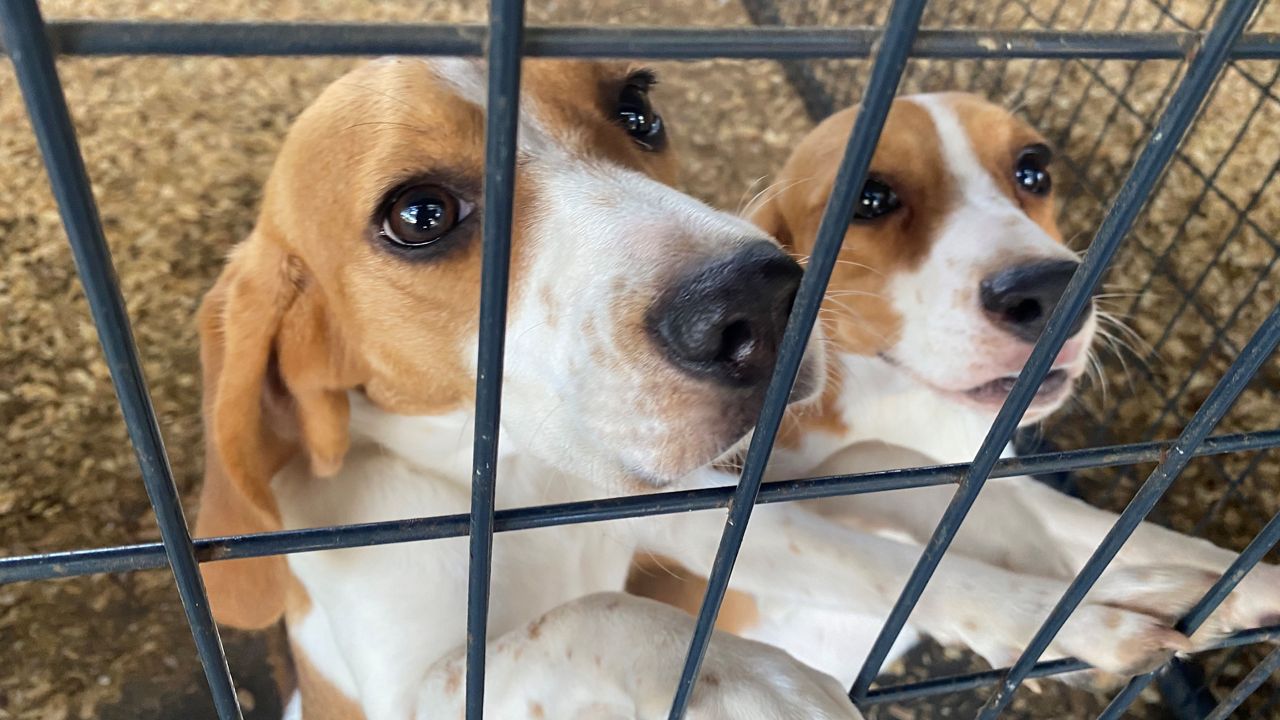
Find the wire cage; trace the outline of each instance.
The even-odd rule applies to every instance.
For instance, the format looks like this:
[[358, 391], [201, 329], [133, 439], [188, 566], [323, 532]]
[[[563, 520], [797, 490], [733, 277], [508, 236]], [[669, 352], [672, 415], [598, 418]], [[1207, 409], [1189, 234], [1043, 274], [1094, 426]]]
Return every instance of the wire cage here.
[[[1118, 320], [1098, 377], [1079, 402], [1022, 441], [1025, 448], [1080, 447], [1149, 440], [1175, 432], [1189, 418], [1260, 317], [1280, 298], [1270, 277], [1280, 251], [1280, 218], [1267, 198], [1280, 165], [1280, 158], [1254, 149], [1273, 145], [1275, 122], [1280, 119], [1279, 68], [1269, 63], [1232, 59], [1153, 195], [1147, 210], [1109, 272], [1099, 303]], [[906, 73], [902, 91], [965, 89], [998, 100], [1047, 133], [1064, 156], [1060, 222], [1067, 237], [1091, 239], [1185, 68], [1185, 59], [1079, 60], [917, 61]], [[929, 4], [922, 26], [1091, 32], [1203, 32], [1224, 4], [1218, 0], [1192, 3], [1172, 0], [1003, 0], [999, 2], [952, 1]], [[1266, 451], [1238, 456], [1223, 456], [1195, 463], [1152, 513], [1158, 522], [1229, 547], [1240, 547], [1279, 509], [1274, 485], [1280, 455]], [[857, 101], [865, 82], [867, 63], [846, 60], [784, 61], [786, 74], [815, 120]], [[884, 15], [881, 4], [860, 2], [745, 0], [747, 11], [762, 25], [808, 26], [817, 22], [878, 23]], [[1255, 650], [1238, 649], [1199, 658], [1199, 669], [1184, 669], [1166, 689], [1187, 704], [1181, 712], [1194, 716], [1198, 690], [1225, 692], [1262, 656]], [[1133, 465], [1052, 479], [1093, 504], [1119, 510], [1143, 477]], [[1267, 425], [1280, 385], [1273, 362], [1252, 383], [1221, 427], [1239, 430]], [[1270, 717], [1280, 699], [1280, 685], [1248, 708], [1257, 717]]]
[[[729, 506], [730, 517], [670, 716], [683, 717], [753, 504], [905, 487], [906, 482], [958, 483], [957, 493], [849, 695], [874, 717], [926, 711], [922, 701], [992, 719], [1006, 709], [1024, 680], [1083, 668], [1076, 660], [1038, 662], [1040, 655], [1136, 524], [1149, 513], [1164, 523], [1245, 552], [1178, 627], [1192, 631], [1280, 538], [1280, 507], [1267, 482], [1275, 475], [1277, 365], [1269, 358], [1280, 339], [1280, 295], [1268, 281], [1279, 254], [1280, 208], [1265, 200], [1279, 163], [1264, 135], [1277, 125], [1280, 36], [1259, 27], [1280, 5], [1253, 0], [1169, 3], [1152, 0], [897, 0], [893, 3], [741, 0], [760, 28], [686, 29], [525, 26], [522, 1], [492, 0], [488, 27], [453, 25], [45, 22], [33, 0], [0, 3], [0, 41], [11, 60], [35, 131], [162, 538], [158, 543], [0, 557], [0, 584], [171, 567], [219, 718], [242, 714], [197, 564], [232, 558], [469, 535], [472, 555], [468, 620], [467, 717], [482, 718], [485, 632], [493, 532]], [[488, 55], [490, 106], [508, 108], [487, 116], [483, 275], [473, 503], [470, 515], [191, 541], [54, 60], [66, 55], [356, 55], [387, 54]], [[738, 486], [495, 512], [493, 506], [511, 205], [515, 103], [494, 101], [517, 96], [522, 55], [685, 59], [725, 57], [777, 59], [814, 119], [859, 100], [862, 105]], [[762, 485], [763, 470], [846, 223], [890, 101], [900, 82], [903, 89], [970, 89], [1006, 102], [1049, 134], [1068, 156], [1061, 201], [1063, 228], [1089, 251], [973, 463], [955, 468], [916, 468], [869, 478], [851, 476]], [[1051, 476], [1093, 503], [1125, 512], [1022, 656], [1011, 668], [973, 672], [971, 668], [871, 681], [987, 477], [1026, 473]], [[1189, 717], [1273, 716], [1280, 691], [1255, 692], [1280, 663], [1280, 650], [1267, 655], [1257, 643], [1280, 636], [1280, 626], [1245, 630], [1193, 664], [1176, 663], [1138, 678], [1092, 711], [1118, 718], [1157, 680], [1175, 711]], [[1074, 320], [1109, 271], [1102, 299], [1135, 330], [1121, 331], [1101, 384], [1025, 444], [1032, 453], [1011, 461], [998, 459]], [[972, 708], [955, 699], [962, 690], [974, 691]]]

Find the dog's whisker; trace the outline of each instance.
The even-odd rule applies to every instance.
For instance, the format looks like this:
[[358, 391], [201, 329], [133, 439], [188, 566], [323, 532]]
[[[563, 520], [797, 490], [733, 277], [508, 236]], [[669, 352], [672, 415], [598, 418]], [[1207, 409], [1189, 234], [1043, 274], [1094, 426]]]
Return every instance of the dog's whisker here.
[[877, 340], [886, 341], [890, 339], [882, 333], [872, 329], [872, 325], [866, 322], [861, 313], [839, 301], [831, 298], [831, 302], [843, 310], [844, 314], [833, 308], [825, 307], [821, 309], [831, 313], [838, 319], [843, 318], [851, 321], [857, 324], [860, 331], [873, 335]]
[[[877, 275], [883, 277], [883, 273], [879, 270], [872, 266], [857, 262], [845, 259], [837, 258], [835, 263], [865, 270]], [[792, 253], [792, 258], [802, 264], [807, 263], [811, 256], [796, 253]]]
[[[796, 179], [787, 182], [779, 181], [767, 186], [759, 192], [742, 208], [738, 214], [744, 216], [749, 216], [755, 212], [766, 202], [776, 197], [785, 191], [816, 179], [815, 175]], [[770, 192], [774, 193], [768, 197], [764, 197]]]
[[767, 191], [768, 187], [752, 196], [748, 200], [748, 197], [755, 188], [769, 176], [765, 175], [757, 178], [741, 193], [735, 208], [735, 214], [743, 217], [746, 207], [758, 197], [760, 193]]
[[851, 290], [845, 290], [833, 291], [829, 290], [823, 297], [828, 299], [848, 296], [867, 297], [879, 299], [884, 299], [883, 295], [869, 291]]

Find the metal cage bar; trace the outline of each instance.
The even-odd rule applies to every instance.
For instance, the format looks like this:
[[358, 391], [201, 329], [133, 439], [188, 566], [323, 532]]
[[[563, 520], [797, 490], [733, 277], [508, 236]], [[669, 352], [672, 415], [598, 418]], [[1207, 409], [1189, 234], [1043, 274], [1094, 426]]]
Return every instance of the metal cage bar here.
[[482, 264], [471, 508], [469, 519], [469, 549], [465, 707], [467, 720], [480, 720], [483, 716], [485, 664], [491, 571], [502, 383], [512, 230], [524, 16], [524, 0], [492, 0], [490, 7], [487, 104], [486, 115]]
[[[50, 22], [46, 32], [57, 53], [71, 55], [130, 55], [311, 56], [404, 54], [424, 55], [479, 56], [485, 52], [487, 27], [473, 24], [397, 24], [293, 22], [162, 22], [62, 20]], [[529, 26], [525, 34], [524, 56], [696, 59], [726, 58], [761, 59], [863, 58], [872, 55], [881, 30], [867, 27], [827, 28], [697, 28]], [[1203, 40], [1197, 32], [1099, 32], [1043, 30], [921, 30], [912, 52], [913, 57], [957, 59], [1182, 59]], [[1232, 51], [1235, 59], [1280, 59], [1280, 33], [1250, 33]]]
[[[468, 536], [469, 515], [461, 514], [404, 520], [281, 531], [194, 540], [197, 560], [206, 562]], [[494, 531], [504, 532], [728, 507], [734, 488], [726, 486], [500, 510], [495, 513]], [[143, 544], [0, 558], [0, 584], [72, 577], [98, 573], [132, 572], [163, 567], [166, 561], [161, 543]], [[786, 502], [956, 483], [964, 476], [968, 463], [763, 483], [756, 503]], [[1046, 474], [1158, 461], [1170, 451], [1172, 440], [1028, 455], [1000, 460], [990, 476], [994, 478]], [[1263, 432], [1231, 434], [1210, 438], [1193, 452], [1198, 457], [1280, 448], [1280, 428]]]
[[[864, 707], [881, 704], [905, 701], [977, 689], [1000, 682], [1009, 668], [1003, 668], [984, 671], [932, 678], [922, 681], [872, 689], [862, 703]], [[1206, 651], [1238, 647], [1280, 638], [1280, 625], [1237, 632], [1203, 649]], [[1092, 667], [1074, 657], [1037, 662], [1027, 678], [1051, 677], [1062, 674], [1088, 670]]]
[[849, 693], [856, 700], [864, 697], [968, 511], [976, 499], [1003, 448], [1007, 445], [1055, 357], [1067, 339], [1071, 324], [1089, 302], [1091, 294], [1133, 224], [1154, 185], [1168, 163], [1226, 61], [1230, 49], [1258, 5], [1259, 0], [1241, 0], [1229, 6], [1210, 31], [1121, 189], [1047, 324], [970, 467], [888, 617]]
[[1280, 669], [1280, 648], [1277, 648], [1259, 663], [1204, 720], [1228, 720], [1234, 712], [1247, 697], [1255, 691], [1273, 674]]
[[[1280, 447], [1280, 430], [1206, 437], [1280, 339], [1280, 305], [1272, 313], [1177, 439], [998, 459], [1075, 317], [1079, 315], [1227, 60], [1280, 60], [1280, 33], [1243, 33], [1259, 0], [1229, 1], [1211, 31], [1098, 32], [1043, 30], [919, 30], [925, 0], [896, 0], [884, 28], [623, 28], [524, 26], [522, 0], [492, 0], [489, 25], [392, 25], [327, 23], [43, 21], [34, 0], [0, 1], [0, 46], [13, 60], [161, 533], [162, 542], [0, 559], [0, 583], [171, 567], [220, 720], [240, 718], [234, 688], [198, 569], [200, 562], [449, 537], [470, 536], [466, 709], [468, 720], [482, 718], [487, 615], [493, 532], [728, 507], [730, 512], [670, 715], [683, 716], [754, 505], [958, 482], [958, 490], [881, 632], [850, 693], [862, 706], [1000, 684], [980, 717], [995, 717], [1023, 679], [1086, 669], [1075, 659], [1035, 662], [1126, 537], [1192, 457]], [[191, 540], [180, 505], [90, 187], [53, 61], [56, 55], [488, 55], [489, 65], [483, 254], [472, 505], [470, 514]], [[677, 59], [728, 58], [859, 58], [874, 55], [877, 61], [786, 334], [739, 485], [495, 511], [494, 502], [521, 57], [536, 56]], [[854, 201], [907, 57], [953, 59], [1193, 59], [1123, 187], [973, 463], [762, 484], [763, 472]], [[1131, 464], [1161, 461], [1014, 667], [869, 690], [886, 654], [986, 478]], [[1177, 628], [1191, 633], [1280, 538], [1280, 514], [1260, 533]], [[1224, 718], [1280, 665], [1280, 650], [1264, 660], [1214, 713]], [[1242, 631], [1214, 646], [1232, 647], [1280, 637], [1280, 626]], [[1153, 676], [1136, 677], [1104, 712], [1121, 712]]]
[[979, 715], [979, 720], [992, 720], [1005, 708], [1026, 675], [1126, 541], [1188, 464], [1191, 450], [1207, 436], [1232, 406], [1239, 395], [1280, 343], [1280, 303], [1272, 311], [1187, 425], [1167, 457], [1154, 470], [1073, 581], [992, 697], [988, 701]]
[[868, 82], [867, 95], [859, 109], [828, 200], [820, 222], [814, 246], [781, 341], [779, 354], [733, 496], [730, 502], [728, 516], [698, 614], [692, 639], [669, 716], [671, 720], [682, 720], [691, 698], [696, 681], [747, 527], [799, 368], [822, 302], [861, 188], [864, 184], [879, 136], [907, 63], [909, 53], [927, 0], [894, 0]]
[[[1178, 631], [1190, 636], [1203, 624], [1230, 593], [1280, 540], [1280, 513], [1277, 513], [1240, 554], [1232, 564], [1206, 593], [1203, 598], [1184, 615], [1175, 626]], [[1158, 670], [1133, 677], [1100, 715], [1098, 720], [1117, 720], [1139, 695], [1157, 676]]]
[[64, 226], [146, 490], [155, 515], [163, 546], [213, 699], [220, 720], [240, 720], [241, 714], [221, 639], [213, 617], [157, 419], [83, 159], [36, 0], [15, 0], [0, 3], [0, 33], [9, 52]]

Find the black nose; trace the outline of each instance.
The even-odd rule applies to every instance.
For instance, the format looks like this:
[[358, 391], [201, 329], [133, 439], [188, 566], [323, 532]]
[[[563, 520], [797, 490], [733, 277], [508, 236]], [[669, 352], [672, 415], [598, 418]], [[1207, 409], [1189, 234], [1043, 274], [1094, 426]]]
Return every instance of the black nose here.
[[650, 331], [674, 363], [691, 374], [734, 386], [762, 385], [768, 381], [776, 360], [778, 349], [802, 274], [800, 266], [776, 246], [763, 240], [745, 246], [733, 254], [696, 267], [672, 286], [649, 309], [647, 318]]
[[[1079, 263], [1074, 260], [1050, 260], [1033, 262], [1009, 267], [985, 278], [980, 285], [980, 298], [984, 308], [995, 322], [1016, 337], [1032, 343], [1039, 337]], [[1082, 328], [1088, 313], [1081, 313], [1069, 332], [1072, 336]]]

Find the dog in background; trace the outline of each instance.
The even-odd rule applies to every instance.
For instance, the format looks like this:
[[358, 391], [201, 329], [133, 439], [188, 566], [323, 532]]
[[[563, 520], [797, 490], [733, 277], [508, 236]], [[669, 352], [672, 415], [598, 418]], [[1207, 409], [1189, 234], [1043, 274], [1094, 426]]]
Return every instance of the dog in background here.
[[[820, 401], [791, 413], [770, 468], [772, 480], [971, 461], [1078, 264], [1056, 226], [1051, 171], [1052, 149], [1039, 133], [998, 106], [968, 94], [946, 93], [900, 97], [891, 109], [831, 280], [822, 316], [831, 351], [827, 384]], [[895, 648], [895, 657], [925, 635], [971, 647], [995, 667], [1010, 665], [1117, 517], [1025, 477], [990, 480], [969, 514]], [[1129, 675], [1153, 667], [1175, 651], [1190, 651], [1230, 631], [1280, 622], [1280, 567], [1258, 565], [1195, 637], [1183, 638], [1170, 627], [1229, 565], [1236, 554], [1146, 522], [1140, 527], [1056, 639], [1046, 657], [1075, 655], [1112, 674]], [[762, 593], [735, 584], [720, 618], [720, 628], [775, 645], [847, 684], [860, 668], [890, 606], [955, 491], [948, 485], [805, 502], [805, 510], [850, 532], [882, 539], [900, 569], [870, 563], [858, 611], [822, 602], [784, 580]], [[856, 112], [850, 108], [824, 121], [799, 143], [772, 186], [760, 196], [749, 217], [800, 258], [810, 254]], [[1036, 423], [1064, 404], [1087, 366], [1099, 319], [1092, 309], [1080, 317], [1023, 420]], [[628, 586], [634, 591], [696, 612], [706, 584], [674, 558], [639, 556]], [[943, 606], [1011, 616], [1007, 635], [973, 623], [937, 624], [935, 614]], [[758, 524], [754, 519], [742, 557], [777, 554], [789, 543]], [[762, 505], [758, 517], [788, 510]], [[1017, 587], [1014, 597], [991, 588]]]

